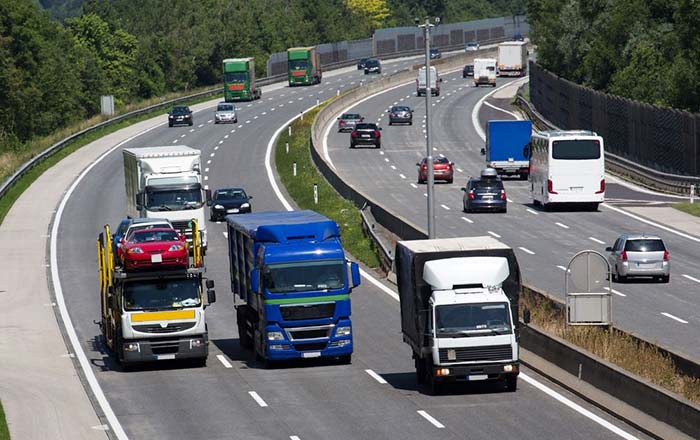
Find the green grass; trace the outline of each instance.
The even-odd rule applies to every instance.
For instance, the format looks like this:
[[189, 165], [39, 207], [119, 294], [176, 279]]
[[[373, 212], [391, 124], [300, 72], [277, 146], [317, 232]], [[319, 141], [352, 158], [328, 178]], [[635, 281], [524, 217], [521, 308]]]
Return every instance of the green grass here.
[[[30, 171], [17, 181], [13, 187], [0, 199], [0, 225], [14, 203], [29, 186], [45, 171], [78, 149], [98, 139], [121, 129], [142, 121], [164, 114], [164, 109], [160, 109], [151, 111], [141, 115], [132, 117], [115, 124], [96, 130], [77, 139], [71, 142], [61, 150], [31, 169]], [[182, 105], [190, 105], [211, 100], [213, 96], [206, 96], [184, 102]]]
[[671, 206], [679, 210], [695, 216], [700, 216], [700, 203], [695, 203], [684, 202], [680, 203], [676, 203]]
[[[378, 251], [374, 243], [365, 233], [362, 226], [362, 219], [359, 211], [353, 203], [341, 197], [320, 173], [313, 163], [310, 151], [310, 141], [311, 127], [316, 114], [325, 105], [322, 105], [305, 114], [303, 120], [297, 119], [292, 125], [292, 137], [288, 136], [287, 130], [278, 138], [275, 153], [275, 159], [277, 171], [284, 186], [296, 203], [302, 209], [310, 209], [318, 212], [335, 221], [340, 226], [343, 245], [352, 255], [370, 267], [377, 267], [379, 263]], [[313, 189], [314, 182], [318, 185], [318, 204], [314, 204]], [[293, 162], [297, 162], [297, 176], [293, 175]], [[286, 153], [285, 143], [289, 141], [289, 153]]]
[[10, 438], [9, 431], [7, 425], [3, 408], [1, 402], [0, 403], [0, 440], [9, 440]]

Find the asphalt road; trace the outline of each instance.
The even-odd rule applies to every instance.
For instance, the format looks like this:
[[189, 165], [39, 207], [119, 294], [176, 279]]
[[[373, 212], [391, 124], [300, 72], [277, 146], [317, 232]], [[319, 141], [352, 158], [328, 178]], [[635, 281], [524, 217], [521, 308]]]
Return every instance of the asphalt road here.
[[[642, 204], [677, 200], [630, 189], [627, 185], [610, 183], [605, 194], [611, 201], [601, 206], [598, 212], [557, 211], [545, 212], [531, 204], [526, 181], [506, 179], [505, 185], [509, 203], [507, 214], [463, 214], [461, 190], [469, 176], [478, 176], [485, 163], [480, 151], [484, 144], [474, 128], [472, 113], [478, 101], [493, 89], [472, 87], [470, 79], [461, 79], [461, 73], [445, 76], [441, 96], [432, 99], [431, 113], [434, 156], [444, 155], [456, 163], [455, 184], [435, 183], [436, 232], [438, 237], [493, 235], [516, 249], [525, 281], [563, 298], [565, 267], [576, 252], [586, 249], [602, 251], [612, 245], [619, 234], [627, 232], [647, 232], [661, 235], [671, 254], [671, 283], [663, 284], [640, 281], [613, 284], [613, 314], [615, 323], [621, 327], [700, 361], [700, 347], [697, 342], [700, 326], [700, 270], [697, 257], [698, 243], [630, 218], [620, 211], [617, 205]], [[416, 162], [425, 156], [424, 118], [425, 114], [425, 98], [415, 97], [415, 87], [410, 84], [377, 96], [352, 108], [370, 121], [379, 121], [383, 128], [381, 149], [349, 149], [349, 135], [332, 130], [327, 143], [330, 158], [343, 179], [388, 208], [427, 230], [426, 185], [418, 185]], [[387, 109], [394, 104], [405, 104], [414, 108], [414, 126], [388, 126]], [[504, 102], [495, 102], [491, 105], [482, 105], [478, 117], [482, 128], [489, 119], [513, 119], [513, 115], [496, 108]], [[499, 86], [513, 80], [500, 78]]]
[[[211, 343], [208, 367], [194, 368], [179, 363], [159, 363], [141, 370], [122, 372], [102, 345], [99, 329], [92, 321], [99, 318], [98, 282], [94, 240], [105, 223], [116, 224], [125, 213], [124, 186], [121, 153], [116, 150], [97, 164], [76, 189], [68, 203], [59, 229], [58, 256], [60, 276], [70, 315], [99, 382], [129, 438], [178, 439], [204, 438], [211, 439], [402, 439], [525, 438], [615, 438], [619, 437], [603, 424], [608, 423], [643, 439], [639, 433], [569, 394], [524, 368], [524, 374], [557, 390], [607, 422], [599, 423], [564, 405], [522, 380], [516, 393], [500, 392], [497, 386], [487, 385], [455, 389], [451, 394], [435, 397], [416, 387], [410, 350], [401, 340], [398, 302], [366, 281], [353, 292], [353, 318], [356, 348], [352, 364], [302, 363], [269, 370], [256, 363], [249, 352], [240, 350], [232, 302], [228, 287], [228, 262], [222, 224], [209, 224], [208, 276], [218, 285], [218, 301], [207, 310]], [[204, 160], [208, 187], [243, 186], [254, 196], [253, 207], [255, 211], [283, 209], [266, 178], [264, 163], [265, 151], [272, 134], [290, 118], [321, 100], [365, 77], [358, 72], [349, 72], [333, 77], [327, 76], [320, 86], [266, 91], [261, 101], [242, 105], [238, 125], [213, 125], [213, 107], [195, 114], [194, 127], [157, 128], [127, 143], [124, 147], [184, 144], [202, 149]], [[381, 382], [365, 370], [378, 374]]]

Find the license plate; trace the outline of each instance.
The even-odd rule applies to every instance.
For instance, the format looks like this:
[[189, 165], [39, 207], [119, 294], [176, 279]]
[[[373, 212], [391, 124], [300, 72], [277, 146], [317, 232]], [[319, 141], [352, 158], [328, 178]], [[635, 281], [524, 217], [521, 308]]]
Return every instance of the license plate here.
[[178, 117], [176, 118], [178, 121], [183, 120], [183, 117]]
[[493, 196], [491, 195], [485, 195], [481, 197], [484, 199], [493, 199]]
[[657, 266], [657, 264], [653, 263], [641, 263], [637, 262], [636, 265], [638, 268], [649, 269], [656, 268]]
[[156, 359], [159, 360], [174, 360], [175, 358], [175, 354], [166, 354], [164, 355], [156, 355]]
[[238, 213], [239, 211], [239, 209], [235, 208], [231, 209], [230, 209], [226, 212], [229, 213]]
[[570, 187], [570, 191], [575, 192], [582, 192], [584, 188], [582, 187]]
[[321, 356], [321, 353], [319, 352], [303, 352], [302, 354], [302, 358], [317, 358]]
[[151, 255], [151, 262], [154, 263], [161, 263], [162, 261], [162, 255], [160, 254], [153, 254], [155, 255]]
[[477, 381], [486, 380], [488, 379], [488, 375], [482, 374], [478, 374], [476, 375], [467, 375], [467, 380], [470, 381]]
[[371, 136], [368, 134], [362, 134], [361, 137], [365, 138], [369, 138]]

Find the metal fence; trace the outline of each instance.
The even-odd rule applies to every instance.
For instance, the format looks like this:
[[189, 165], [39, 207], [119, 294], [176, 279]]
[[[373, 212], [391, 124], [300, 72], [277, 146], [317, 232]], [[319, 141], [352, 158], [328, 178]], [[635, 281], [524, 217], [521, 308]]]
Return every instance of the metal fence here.
[[561, 78], [530, 61], [530, 98], [538, 112], [555, 125], [567, 129], [590, 129], [603, 136], [607, 151], [628, 160], [660, 172], [678, 174], [684, 176], [697, 176], [700, 172], [700, 115], [646, 104], [593, 90]]

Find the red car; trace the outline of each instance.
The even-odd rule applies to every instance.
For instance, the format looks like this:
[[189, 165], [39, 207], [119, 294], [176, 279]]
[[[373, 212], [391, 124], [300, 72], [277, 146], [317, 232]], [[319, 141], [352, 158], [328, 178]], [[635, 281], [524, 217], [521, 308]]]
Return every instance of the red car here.
[[148, 268], [146, 269], [159, 268], [166, 266], [172, 268], [179, 267], [188, 267], [188, 254], [185, 237], [173, 229], [163, 228], [148, 229], [138, 230], [122, 241], [122, 245], [119, 249], [122, 265], [125, 270], [129, 269]]
[[[442, 157], [433, 158], [434, 181], [442, 180], [448, 183], [453, 183], [454, 173], [454, 168], [453, 170], [454, 163], [449, 161], [446, 157]], [[427, 158], [423, 158], [421, 162], [416, 164], [419, 168], [418, 183], [422, 184], [427, 182]]]

